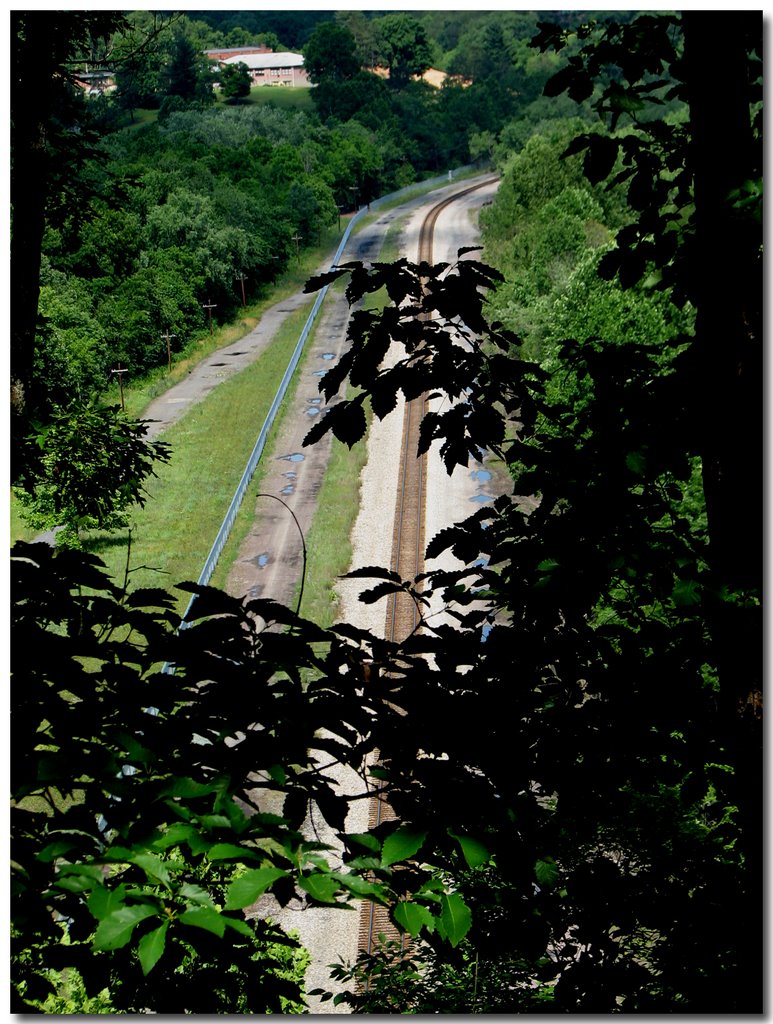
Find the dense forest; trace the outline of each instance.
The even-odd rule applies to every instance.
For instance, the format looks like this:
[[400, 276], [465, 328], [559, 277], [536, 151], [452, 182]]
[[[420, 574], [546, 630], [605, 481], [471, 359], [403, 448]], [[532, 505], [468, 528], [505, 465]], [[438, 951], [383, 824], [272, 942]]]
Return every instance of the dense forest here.
[[[384, 285], [392, 304], [352, 321], [350, 353], [323, 387], [346, 394], [309, 434], [310, 442], [330, 430], [351, 445], [364, 433], [363, 403], [386, 416], [398, 394], [437, 390], [455, 401], [451, 413], [426, 416], [421, 444], [440, 438], [449, 470], [484, 449], [508, 467], [513, 491], [432, 540], [434, 555], [449, 547], [469, 568], [420, 581], [456, 611], [457, 627], [426, 628], [397, 645], [339, 624], [328, 630], [268, 601], [241, 602], [204, 587], [184, 631], [167, 590], [133, 590], [75, 546], [17, 545], [13, 548], [13, 993], [18, 1012], [303, 1012], [303, 951], [270, 922], [242, 914], [265, 892], [331, 907], [364, 897], [387, 905], [397, 926], [412, 937], [409, 957], [388, 946], [337, 972], [361, 983], [345, 1001], [354, 1012], [761, 1012], [761, 353], [761, 18], [754, 13], [433, 12], [197, 12], [191, 15], [14, 12], [12, 43], [12, 483], [33, 511], [64, 515], [63, 490], [88, 444], [111, 453], [72, 518], [109, 527], [111, 514], [142, 498], [142, 479], [170, 453], [103, 399], [117, 365], [137, 380], [180, 355], [207, 329], [207, 307], [223, 322], [267, 288], [298, 253], [359, 204], [450, 168], [472, 164], [501, 174], [496, 200], [482, 212], [485, 262], [465, 261], [452, 271], [401, 264], [338, 270], [352, 304]], [[202, 52], [258, 44], [302, 51], [314, 86], [297, 106], [228, 93]], [[346, 807], [308, 753], [321, 747], [357, 769], [372, 750], [398, 818], [362, 835], [342, 834]], [[343, 838], [346, 864], [339, 871], [300, 832], [310, 801]], [[74, 84], [84, 67], [114, 69], [117, 90], [91, 98]], [[386, 332], [407, 347], [399, 372], [385, 372], [373, 354]], [[374, 567], [373, 599], [416, 584]], [[260, 813], [254, 780], [285, 798], [281, 815]], [[449, 361], [447, 337], [462, 330], [476, 343]], [[429, 67], [447, 73], [440, 88], [420, 78]]]
[[[308, 245], [343, 212], [434, 172], [484, 157], [513, 111], [531, 109], [554, 62], [528, 49], [537, 16], [526, 14], [482, 18], [464, 32], [461, 61], [458, 38], [444, 36], [445, 59], [456, 75], [473, 76], [469, 87], [452, 77], [441, 90], [410, 78], [396, 88], [360, 66], [366, 51], [378, 60], [374, 34], [383, 20], [343, 15], [316, 25], [314, 16], [289, 18], [281, 38], [272, 32], [275, 14], [260, 32], [248, 27], [228, 28], [233, 15], [163, 19], [144, 11], [130, 17], [125, 31], [102, 42], [103, 60], [109, 54], [116, 70], [117, 90], [90, 98], [72, 90], [50, 97], [55, 128], [46, 138], [53, 174], [48, 188], [40, 274], [39, 322], [33, 364], [25, 368], [24, 384], [43, 413], [75, 396], [98, 393], [119, 363], [134, 377], [162, 364], [166, 353], [160, 337], [168, 331], [178, 353], [207, 322], [204, 304], [213, 304], [216, 321], [232, 318], [240, 302], [240, 281], [252, 297], [279, 274], [300, 246]], [[316, 84], [309, 103], [298, 109], [224, 101], [202, 50], [217, 46], [267, 42], [277, 48], [297, 45], [301, 37]], [[22, 47], [36, 48], [38, 40], [32, 32], [17, 47], [20, 79], [15, 100], [21, 119], [39, 99], [35, 63]], [[407, 20], [415, 37], [403, 46], [420, 71], [439, 50], [420, 21]], [[485, 46], [509, 66], [503, 78], [502, 68], [473, 55]], [[87, 67], [99, 67], [100, 49], [95, 43]], [[74, 126], [83, 145], [72, 148]]]

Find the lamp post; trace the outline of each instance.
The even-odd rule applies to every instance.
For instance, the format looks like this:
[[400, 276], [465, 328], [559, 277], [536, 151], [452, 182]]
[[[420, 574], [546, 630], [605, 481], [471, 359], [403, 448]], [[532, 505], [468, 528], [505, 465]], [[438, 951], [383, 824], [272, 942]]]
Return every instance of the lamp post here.
[[166, 342], [166, 346], [168, 359], [168, 371], [171, 372], [171, 349], [170, 340], [176, 336], [169, 333], [168, 328], [163, 336]]
[[212, 309], [216, 307], [217, 304], [207, 303], [209, 304], [203, 304], [202, 308], [208, 310], [210, 335], [214, 334], [213, 333], [212, 316]]
[[120, 394], [121, 407], [122, 411], [125, 411], [124, 399], [123, 376], [128, 370], [125, 368], [121, 368], [120, 361], [117, 369], [111, 371], [112, 374], [118, 375]]

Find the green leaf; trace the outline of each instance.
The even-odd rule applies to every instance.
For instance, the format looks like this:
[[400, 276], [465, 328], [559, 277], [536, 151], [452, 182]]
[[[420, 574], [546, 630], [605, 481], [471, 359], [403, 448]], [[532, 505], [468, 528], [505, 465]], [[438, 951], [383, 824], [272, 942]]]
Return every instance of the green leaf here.
[[410, 825], [400, 827], [384, 841], [382, 852], [382, 866], [388, 866], [411, 857], [422, 847], [427, 835], [426, 831], [419, 832]]
[[164, 830], [162, 834], [155, 838], [152, 845], [155, 849], [163, 850], [169, 847], [179, 845], [186, 843], [197, 836], [197, 832], [194, 826], [181, 822], [175, 822]]
[[156, 879], [160, 881], [166, 888], [170, 888], [170, 872], [168, 866], [159, 858], [151, 854], [143, 853], [138, 853], [131, 856], [131, 862], [142, 868], [150, 880]]
[[197, 907], [186, 911], [179, 915], [178, 919], [181, 923], [200, 928], [209, 931], [222, 938], [225, 930], [225, 922], [222, 916], [218, 911], [208, 907]]
[[392, 915], [396, 923], [413, 937], [418, 935], [422, 927], [426, 927], [429, 931], [433, 931], [435, 926], [435, 919], [428, 908], [411, 901], [399, 901], [395, 907]]
[[203, 796], [216, 791], [217, 787], [212, 784], [207, 784], [201, 783], [189, 778], [174, 778], [169, 788], [164, 791], [164, 795], [173, 797], [177, 797], [185, 799]]
[[219, 814], [210, 814], [206, 815], [202, 815], [199, 819], [200, 823], [207, 828], [215, 829], [222, 828], [229, 828], [231, 824], [230, 820], [225, 815]]
[[454, 833], [449, 830], [448, 834], [458, 842], [461, 848], [465, 860], [470, 868], [474, 868], [488, 862], [490, 858], [490, 854], [487, 848], [480, 842], [468, 836], [462, 836]]
[[99, 921], [103, 920], [122, 906], [126, 891], [126, 885], [120, 885], [115, 891], [102, 886], [93, 891], [87, 901], [88, 908], [92, 915]]
[[559, 875], [559, 871], [555, 861], [549, 857], [545, 859], [536, 860], [534, 871], [539, 885], [547, 887], [554, 885], [558, 879]]
[[104, 951], [120, 948], [128, 943], [134, 929], [141, 921], [158, 914], [158, 908], [145, 905], [138, 905], [127, 907], [122, 907], [112, 913], [103, 920], [98, 927], [91, 947], [96, 951]]
[[545, 573], [550, 572], [559, 567], [561, 564], [553, 559], [545, 559], [539, 563], [537, 567], [538, 571]]
[[628, 468], [631, 472], [640, 477], [645, 475], [647, 466], [646, 458], [641, 451], [635, 451], [627, 453], [625, 461]]
[[234, 859], [255, 861], [259, 855], [254, 851], [246, 847], [239, 846], [234, 844], [221, 843], [213, 845], [208, 852], [209, 859], [213, 861]]
[[672, 599], [677, 607], [693, 606], [701, 603], [701, 586], [696, 580], [681, 580], [676, 583], [672, 593]]
[[154, 930], [143, 936], [138, 943], [138, 954], [144, 975], [148, 974], [158, 961], [164, 952], [166, 934], [169, 924], [168, 920]]
[[338, 880], [330, 874], [312, 874], [314, 875], [305, 876], [298, 878], [298, 885], [315, 899], [321, 902], [330, 903], [336, 902], [335, 895], [340, 887]]
[[425, 900], [437, 903], [441, 901], [441, 897], [445, 892], [445, 887], [443, 883], [440, 879], [430, 878], [418, 889], [415, 895], [421, 897]]
[[51, 843], [44, 847], [37, 855], [37, 859], [44, 863], [49, 863], [64, 855], [77, 844], [72, 840], [62, 839]]
[[378, 839], [370, 833], [357, 833], [355, 834], [349, 834], [345, 836], [345, 840], [350, 840], [360, 845], [373, 852], [379, 852], [380, 846]]
[[189, 883], [184, 883], [179, 890], [179, 895], [190, 902], [198, 905], [214, 907], [214, 904], [210, 895], [206, 890], [199, 886]]
[[52, 889], [68, 892], [77, 893], [86, 892], [94, 888], [96, 882], [80, 876], [70, 876], [59, 879], [52, 884]]
[[241, 918], [234, 918], [221, 913], [221, 919], [226, 926], [238, 932], [248, 938], [252, 938], [254, 934], [253, 929], [248, 922]]
[[364, 897], [368, 896], [380, 898], [385, 893], [385, 888], [381, 883], [370, 881], [359, 875], [353, 874], [346, 874], [338, 872], [331, 872], [329, 877], [335, 879], [345, 888], [356, 895]]
[[441, 901], [441, 914], [437, 923], [439, 932], [455, 947], [464, 938], [471, 926], [471, 912], [461, 896], [457, 893], [442, 894]]
[[248, 871], [229, 885], [225, 910], [241, 909], [249, 906], [257, 901], [276, 880], [287, 876], [288, 872], [284, 870], [275, 868], [261, 868]]

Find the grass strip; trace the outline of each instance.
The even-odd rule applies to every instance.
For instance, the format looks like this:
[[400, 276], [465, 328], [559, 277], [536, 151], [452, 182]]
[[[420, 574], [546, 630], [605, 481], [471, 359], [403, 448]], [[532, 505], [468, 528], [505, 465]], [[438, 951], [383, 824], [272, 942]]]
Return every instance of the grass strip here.
[[[145, 586], [170, 587], [182, 581], [197, 580], [239, 482], [248, 459], [309, 312], [311, 303], [287, 317], [268, 349], [251, 366], [220, 384], [205, 402], [199, 403], [163, 434], [173, 448], [172, 460], [147, 482], [148, 501], [143, 509], [135, 509], [132, 517], [130, 567], [132, 589]], [[115, 579], [123, 578], [130, 544], [127, 535], [94, 533], [86, 537], [86, 546], [101, 557]], [[182, 611], [189, 598], [180, 592], [178, 606]], [[284, 404], [276, 421], [277, 426], [284, 412]]]

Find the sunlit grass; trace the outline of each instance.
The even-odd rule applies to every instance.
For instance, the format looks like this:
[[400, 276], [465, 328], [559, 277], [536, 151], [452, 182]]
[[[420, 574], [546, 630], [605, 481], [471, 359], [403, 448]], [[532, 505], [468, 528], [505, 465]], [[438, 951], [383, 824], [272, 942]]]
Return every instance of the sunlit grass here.
[[297, 109], [312, 113], [315, 109], [311, 87], [287, 87], [253, 86], [245, 102], [254, 105], [271, 105], [283, 109]]
[[[130, 564], [130, 587], [151, 586], [169, 588], [182, 581], [197, 580], [231, 501], [310, 310], [311, 300], [307, 306], [288, 316], [269, 347], [251, 366], [220, 384], [206, 400], [191, 408], [185, 416], [164, 432], [163, 439], [172, 446], [171, 463], [157, 468], [157, 475], [146, 483], [148, 498], [144, 509], [136, 509], [132, 517]], [[87, 545], [99, 555], [115, 578], [122, 580], [130, 547], [127, 535], [87, 535]], [[184, 607], [189, 597], [180, 593], [178, 604]]]

